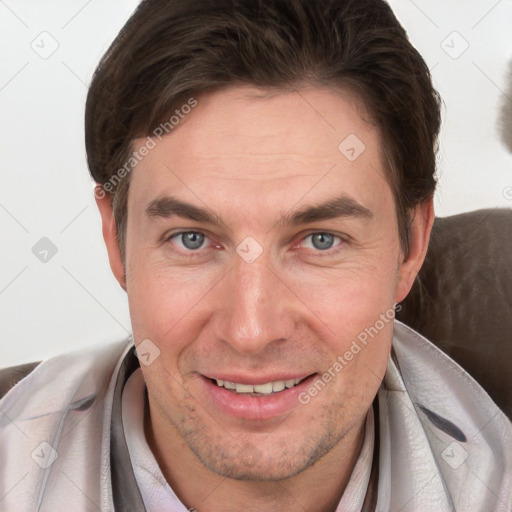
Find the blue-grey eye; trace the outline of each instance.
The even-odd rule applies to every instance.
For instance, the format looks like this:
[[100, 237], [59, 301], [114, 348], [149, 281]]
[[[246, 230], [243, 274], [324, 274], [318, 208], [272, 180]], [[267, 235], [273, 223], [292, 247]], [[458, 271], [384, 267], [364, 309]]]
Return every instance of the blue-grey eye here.
[[330, 249], [333, 245], [335, 237], [334, 235], [327, 233], [315, 233], [310, 235], [313, 246], [317, 249], [321, 250], [325, 250]]
[[197, 232], [189, 232], [185, 233], [181, 233], [179, 236], [184, 247], [191, 250], [195, 250], [200, 248], [204, 244], [205, 235], [201, 233]]

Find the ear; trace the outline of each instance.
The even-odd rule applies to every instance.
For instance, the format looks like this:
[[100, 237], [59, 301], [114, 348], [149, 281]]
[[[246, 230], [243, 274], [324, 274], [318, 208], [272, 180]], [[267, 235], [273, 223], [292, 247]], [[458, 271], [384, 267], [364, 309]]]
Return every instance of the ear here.
[[111, 270], [122, 288], [126, 291], [126, 284], [125, 269], [122, 260], [117, 237], [117, 227], [113, 214], [110, 196], [105, 191], [100, 185], [96, 185], [94, 195], [102, 220], [102, 231], [108, 254]]
[[412, 220], [410, 227], [409, 242], [409, 251], [400, 265], [398, 279], [395, 301], [400, 302], [407, 296], [422, 265], [426, 255], [431, 231], [435, 216], [433, 202], [433, 197], [415, 207], [411, 212]]

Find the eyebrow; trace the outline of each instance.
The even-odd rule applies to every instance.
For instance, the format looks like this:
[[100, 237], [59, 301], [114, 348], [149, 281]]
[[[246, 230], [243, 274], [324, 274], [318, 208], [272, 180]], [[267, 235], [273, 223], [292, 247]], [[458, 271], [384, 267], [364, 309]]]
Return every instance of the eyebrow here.
[[171, 196], [162, 196], [151, 201], [147, 206], [145, 210], [146, 215], [151, 218], [168, 218], [172, 216], [177, 216], [202, 223], [207, 223], [227, 227], [223, 220], [215, 213], [203, 208], [195, 206]]
[[297, 211], [284, 215], [278, 224], [291, 225], [295, 226], [323, 220], [327, 220], [342, 217], [347, 217], [369, 219], [373, 219], [373, 212], [353, 199], [345, 195], [341, 195], [318, 205], [307, 206]]
[[[301, 209], [284, 214], [276, 224], [296, 226], [341, 217], [347, 217], [369, 219], [374, 217], [373, 212], [345, 194], [320, 204], [307, 206]], [[215, 213], [207, 209], [199, 207], [170, 196], [163, 196], [150, 201], [145, 210], [146, 215], [151, 218], [168, 218], [172, 216], [176, 216], [203, 223], [227, 227], [226, 223]]]

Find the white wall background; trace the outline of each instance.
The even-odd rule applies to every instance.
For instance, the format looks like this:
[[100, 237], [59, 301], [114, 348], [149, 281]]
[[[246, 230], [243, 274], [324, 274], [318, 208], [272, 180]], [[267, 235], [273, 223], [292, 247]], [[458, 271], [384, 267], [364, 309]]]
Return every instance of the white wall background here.
[[[92, 192], [92, 182], [87, 172], [83, 139], [83, 116], [87, 85], [97, 62], [137, 4], [136, 0], [0, 0], [0, 367], [45, 358], [62, 352], [123, 338], [131, 331], [125, 294], [111, 275]], [[500, 129], [501, 112], [507, 107], [512, 120], [512, 77], [506, 77], [512, 61], [512, 0], [392, 0], [391, 4], [416, 46], [426, 59], [445, 104], [439, 163], [440, 184], [436, 199], [437, 213], [442, 216], [480, 208], [512, 207], [512, 153], [505, 145]], [[32, 252], [36, 243], [49, 250], [46, 262], [40, 261]], [[53, 256], [47, 242], [39, 242], [44, 237], [48, 238], [57, 251]]]

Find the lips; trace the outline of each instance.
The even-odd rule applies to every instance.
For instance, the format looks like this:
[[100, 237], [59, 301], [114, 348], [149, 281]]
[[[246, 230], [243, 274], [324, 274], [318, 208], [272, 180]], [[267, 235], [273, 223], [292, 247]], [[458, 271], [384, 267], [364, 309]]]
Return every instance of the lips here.
[[305, 391], [317, 374], [306, 375], [288, 375], [284, 378], [278, 379], [266, 377], [262, 377], [252, 382], [242, 382], [240, 377], [231, 376], [223, 378], [202, 376], [200, 380], [203, 392], [207, 399], [203, 403], [212, 416], [229, 419], [257, 421], [270, 420], [289, 413], [300, 404], [298, 398], [299, 394]]
[[273, 393], [280, 392], [285, 389], [289, 389], [299, 384], [304, 379], [296, 378], [298, 379], [277, 380], [255, 385], [237, 383], [219, 379], [214, 379], [217, 385], [218, 386], [235, 392], [241, 394], [269, 395]]

